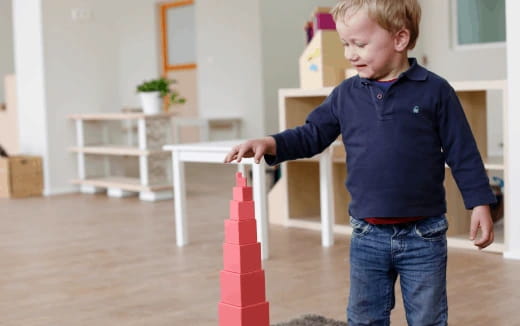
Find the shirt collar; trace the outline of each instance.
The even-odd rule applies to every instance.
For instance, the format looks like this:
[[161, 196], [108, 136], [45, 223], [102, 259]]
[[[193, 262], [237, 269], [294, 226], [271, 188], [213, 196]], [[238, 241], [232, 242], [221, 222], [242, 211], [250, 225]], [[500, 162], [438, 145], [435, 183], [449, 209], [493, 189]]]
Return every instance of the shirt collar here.
[[[427, 79], [428, 71], [424, 68], [418, 64], [416, 58], [409, 58], [408, 60], [410, 66], [405, 72], [401, 73], [398, 79], [405, 77], [411, 80], [416, 81], [423, 81]], [[372, 82], [368, 79], [357, 76], [355, 77], [356, 81], [355, 85], [358, 87], [362, 87], [371, 83]]]

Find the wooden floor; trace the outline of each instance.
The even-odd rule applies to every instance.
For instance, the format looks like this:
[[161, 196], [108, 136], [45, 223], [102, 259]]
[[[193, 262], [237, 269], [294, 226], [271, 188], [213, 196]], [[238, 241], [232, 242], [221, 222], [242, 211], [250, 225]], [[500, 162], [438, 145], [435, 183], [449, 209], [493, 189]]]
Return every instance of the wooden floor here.
[[[142, 202], [134, 198], [116, 199], [100, 195], [72, 195], [16, 200], [0, 200], [0, 326], [110, 325], [141, 326], [176, 325], [217, 325], [217, 304], [219, 300], [219, 272], [222, 267], [223, 222], [228, 216], [228, 204], [235, 171], [232, 166], [191, 164], [187, 167], [189, 230], [192, 243], [185, 248], [175, 247], [172, 201], [154, 203]], [[288, 320], [306, 313], [316, 313], [344, 320], [348, 286], [348, 237], [340, 237], [333, 248], [321, 248], [319, 232], [270, 227], [271, 257], [264, 265], [272, 323]], [[503, 326], [520, 325], [520, 262], [504, 260], [500, 255], [463, 250], [449, 250], [448, 282], [450, 325], [471, 325]], [[401, 298], [399, 294], [392, 320], [394, 325], [405, 325]]]

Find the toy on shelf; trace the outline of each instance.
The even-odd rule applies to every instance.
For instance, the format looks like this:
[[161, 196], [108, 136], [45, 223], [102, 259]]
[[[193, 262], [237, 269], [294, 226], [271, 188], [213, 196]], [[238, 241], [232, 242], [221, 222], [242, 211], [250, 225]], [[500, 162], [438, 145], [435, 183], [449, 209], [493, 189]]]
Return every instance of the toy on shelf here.
[[347, 69], [352, 68], [348, 61], [345, 59], [343, 46], [335, 29], [335, 23], [330, 12], [330, 8], [323, 7], [319, 7], [314, 10], [311, 21], [307, 22], [305, 26], [307, 41], [307, 45], [299, 59], [300, 83], [300, 88], [311, 89], [315, 89], [335, 86], [342, 82], [346, 77], [352, 76], [352, 71], [347, 72]]
[[310, 20], [305, 23], [304, 28], [306, 35], [307, 43], [310, 43], [314, 35], [319, 30], [330, 30], [335, 31], [335, 23], [332, 15], [330, 12], [331, 8], [327, 7], [317, 7], [313, 12], [311, 16]]
[[260, 243], [257, 242], [256, 223], [254, 212], [254, 203], [252, 195], [252, 188], [248, 186], [246, 178], [239, 172], [236, 176], [236, 185], [233, 189], [233, 198], [230, 202], [230, 218], [225, 221], [225, 238], [223, 246], [223, 261], [224, 267], [220, 274], [221, 298], [219, 305], [219, 326], [269, 326], [269, 306], [265, 294], [265, 274], [261, 267]]

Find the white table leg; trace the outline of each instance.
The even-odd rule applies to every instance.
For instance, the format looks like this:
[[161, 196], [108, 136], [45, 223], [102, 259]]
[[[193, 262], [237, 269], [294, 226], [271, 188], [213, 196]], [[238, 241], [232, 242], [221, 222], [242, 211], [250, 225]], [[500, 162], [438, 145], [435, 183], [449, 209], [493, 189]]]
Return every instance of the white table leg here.
[[332, 165], [332, 156], [333, 152], [331, 147], [329, 147], [321, 154], [319, 163], [320, 175], [320, 200], [321, 220], [322, 242], [322, 246], [329, 247], [334, 244], [334, 239], [333, 228], [335, 221], [335, 216], [333, 194]]
[[237, 164], [238, 166], [237, 171], [241, 173], [243, 177], [247, 178], [246, 173], [245, 164], [241, 164], [239, 163]]
[[186, 215], [186, 198], [185, 185], [184, 164], [179, 158], [179, 154], [175, 151], [172, 152], [173, 180], [174, 202], [175, 216], [176, 238], [177, 246], [185, 246], [188, 242], [187, 222]]
[[261, 245], [261, 256], [263, 260], [268, 259], [269, 255], [268, 236], [268, 223], [265, 182], [265, 163], [263, 160], [258, 164], [252, 164], [253, 180], [253, 193], [255, 204], [255, 210], [257, 229], [257, 238]]

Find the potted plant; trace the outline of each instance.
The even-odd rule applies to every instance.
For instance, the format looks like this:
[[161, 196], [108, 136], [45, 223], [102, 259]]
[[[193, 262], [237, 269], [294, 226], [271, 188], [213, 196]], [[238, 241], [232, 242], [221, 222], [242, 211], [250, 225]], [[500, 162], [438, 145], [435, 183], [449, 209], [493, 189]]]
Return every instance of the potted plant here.
[[169, 86], [176, 81], [160, 77], [162, 78], [144, 81], [136, 87], [139, 94], [144, 114], [156, 114], [160, 113], [163, 106], [163, 99], [168, 96], [170, 104], [176, 104], [185, 103], [186, 100]]

